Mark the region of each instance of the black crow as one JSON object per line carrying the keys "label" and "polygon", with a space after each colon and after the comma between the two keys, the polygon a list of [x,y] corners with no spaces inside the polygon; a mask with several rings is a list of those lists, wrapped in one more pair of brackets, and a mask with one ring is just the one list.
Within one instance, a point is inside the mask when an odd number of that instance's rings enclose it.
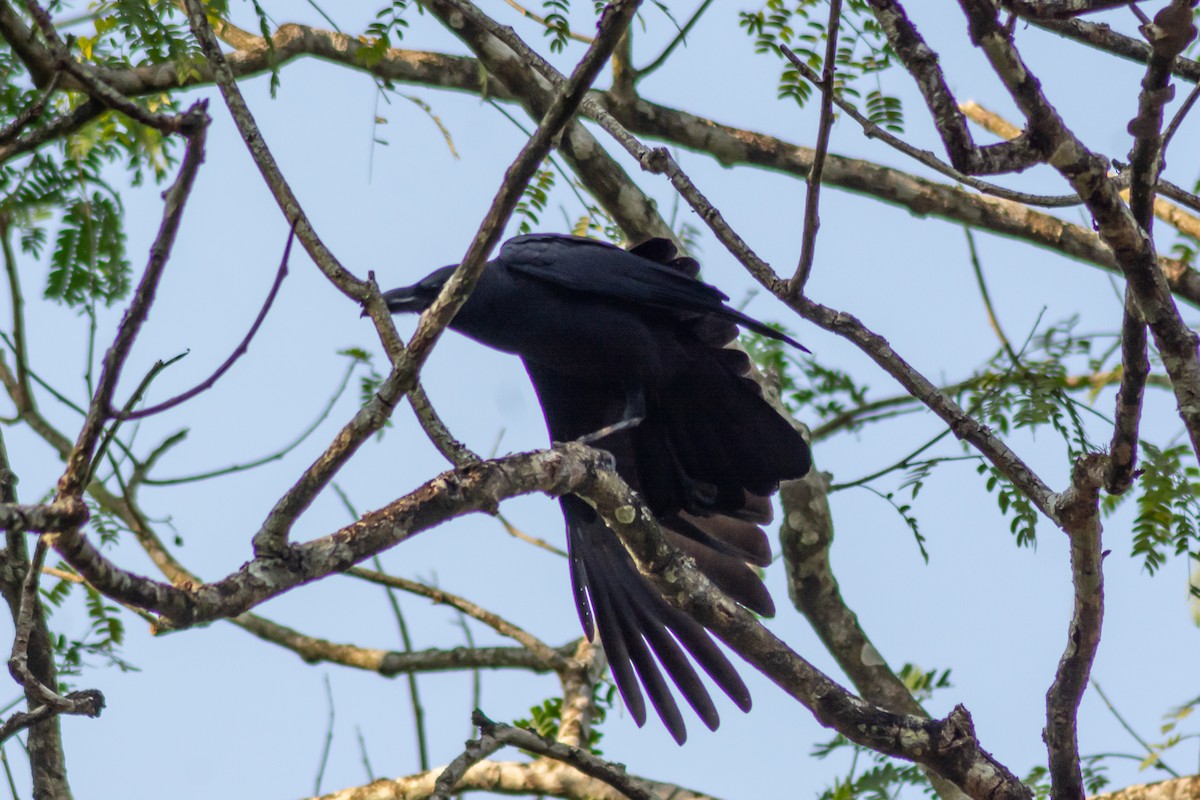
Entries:
{"label": "black crow", "polygon": [[[806,441],[763,399],[750,374],[746,353],[728,348],[741,326],[801,348],[800,344],[725,304],[725,294],[697,278],[698,264],[665,239],[652,239],[629,250],[572,235],[534,234],[511,238],[484,269],[472,294],[451,322],[450,328],[493,348],[521,356],[536,391],[553,441],[590,440],[613,454],[617,472],[643,499],[669,538],[726,594],[760,615],[772,616],[775,606],[754,568],[769,565],[772,551],[761,525],[772,518],[769,500],[782,480],[803,477],[812,461]],[[703,627],[667,602],[641,576],[622,544],[587,503],[571,495],[560,499],[566,523],[572,586],[580,619],[590,640],[598,629],[618,689],[639,727],[647,715],[639,679],[672,736],[682,745],[687,736],[681,713],[655,662],[655,657],[709,729],[719,725],[719,716],[685,649],[742,711],[752,704],[746,685]],[[384,296],[392,313],[428,309],[455,267],[441,268],[413,286],[388,291]]]}

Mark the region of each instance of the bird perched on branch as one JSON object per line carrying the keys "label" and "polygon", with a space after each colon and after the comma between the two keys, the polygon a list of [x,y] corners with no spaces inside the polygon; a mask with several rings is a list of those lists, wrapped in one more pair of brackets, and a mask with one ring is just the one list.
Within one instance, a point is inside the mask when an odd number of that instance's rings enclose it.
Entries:
{"label": "bird perched on branch", "polygon": [[[488,346],[520,356],[533,383],[553,441],[584,440],[613,453],[617,473],[641,496],[672,543],[694,559],[699,569],[730,597],[761,616],[772,616],[775,606],[754,568],[770,564],[771,548],[761,525],[771,520],[770,498],[782,480],[803,477],[811,463],[809,448],[798,432],[762,398],[745,352],[728,348],[740,326],[804,349],[799,343],[725,304],[726,295],[697,278],[698,262],[678,255],[669,239],[652,239],[627,251],[603,242],[565,235],[533,234],[510,239],[483,269],[477,285],[448,327]],[[719,724],[718,714],[686,651],[743,711],[750,709],[749,690],[703,626],[667,602],[640,574],[618,538],[586,502],[570,494],[559,501],[566,521],[571,580],[577,611],[589,640],[598,629],[616,685],[638,726],[645,724],[646,709],[641,686],[677,743],[687,739],[683,717],[655,659],[710,730]],[[416,284],[384,293],[391,312],[421,312],[430,306],[456,267],[437,270]]]}

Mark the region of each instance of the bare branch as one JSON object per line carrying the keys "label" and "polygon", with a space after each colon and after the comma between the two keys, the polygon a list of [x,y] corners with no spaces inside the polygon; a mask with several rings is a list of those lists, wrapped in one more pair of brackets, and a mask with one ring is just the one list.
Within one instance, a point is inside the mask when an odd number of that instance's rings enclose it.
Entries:
{"label": "bare branch", "polygon": [[[472,669],[517,669],[537,673],[553,671],[555,666],[524,647],[484,647],[424,650],[407,652],[370,648],[333,642],[310,636],[253,614],[244,614],[229,620],[258,638],[292,651],[309,664],[325,662],[375,673],[385,677],[430,672]],[[565,658],[560,652],[551,650],[557,659]]]}
{"label": "bare branch", "polygon": [[1103,590],[1101,530],[1099,515],[1099,494],[1107,469],[1105,456],[1092,454],[1081,457],[1075,465],[1071,486],[1058,499],[1057,504],[1063,528],[1070,540],[1072,579],[1074,590],[1074,605],[1066,647],[1047,697],[1047,724],[1045,732],[1053,796],[1062,800],[1083,800],[1085,796],[1079,757],[1077,726],[1077,712],[1100,640],[1103,612]]}
{"label": "bare branch", "polygon": [[[463,752],[442,769],[429,800],[447,800],[454,792],[455,788],[469,769],[503,747],[504,743],[496,738],[481,731],[480,737],[467,742]],[[477,709],[472,716],[473,721],[483,715]]]}
{"label": "bare branch", "polygon": [[679,45],[685,42],[689,33],[711,4],[713,0],[703,0],[688,20],[679,30],[667,47],[658,56],[645,66],[635,70],[633,79],[635,83],[660,68]]}
{"label": "bare branch", "polygon": [[[822,92],[820,114],[813,165],[808,175],[801,253],[797,268],[789,283],[789,294],[795,296],[802,294],[811,271],[815,251],[816,239],[820,224],[818,207],[821,181],[825,163],[833,117],[833,107],[835,91],[835,73],[838,32],[841,14],[841,0],[831,0],[828,20],[825,31],[826,39],[826,49],[821,80],[818,84]],[[800,61],[785,48],[785,54],[795,63]]]}
{"label": "bare branch", "polygon": [[[32,699],[55,714],[82,715],[92,717],[99,716],[105,704],[103,695],[97,690],[87,690],[72,692],[64,696],[43,684],[30,668],[29,663],[30,640],[34,634],[35,618],[38,613],[38,581],[48,547],[45,539],[39,538],[26,574],[21,594],[20,610],[16,620],[16,630],[11,658],[7,661],[9,672]],[[26,727],[41,721],[44,714],[39,708],[33,707],[29,715],[38,716],[19,727]],[[15,733],[18,727],[8,733]]]}
{"label": "bare branch", "polygon": [[1001,0],[1001,5],[1008,10],[1028,19],[1052,20],[1067,19],[1086,14],[1130,5],[1130,0]]}
{"label": "bare branch", "polygon": [[569,765],[581,772],[606,783],[632,800],[659,800],[659,796],[648,786],[628,775],[623,765],[606,761],[581,748],[567,745],[542,737],[532,731],[519,729],[512,726],[491,721],[477,709],[472,715],[472,722],[480,728],[480,738],[468,744],[467,750],[447,768],[443,775],[447,779],[438,778],[439,790],[435,790],[434,798],[445,798],[459,781],[466,768],[504,746],[514,746]]}
{"label": "bare branch", "polygon": [[[484,759],[467,771],[458,782],[457,791],[464,794],[470,790],[561,798],[565,800],[627,800],[627,796],[601,781],[587,776],[566,764],[548,759],[539,759],[533,762],[494,761]],[[423,800],[430,797],[441,771],[437,769],[398,778],[376,780],[367,787],[355,787],[331,793],[314,800],[360,800],[367,791],[372,800]],[[673,800],[717,800],[712,795],[689,790],[677,785],[640,779],[658,797]]]}
{"label": "bare branch", "polygon": [[[1155,197],[1153,203],[1154,216],[1190,236],[1200,239],[1200,218],[1161,198]],[[1017,128],[999,115],[970,100],[960,106],[968,118],[994,133],[1009,138],[1016,136],[1020,132]],[[1160,176],[1155,189],[1168,196],[1177,197],[1185,204],[1191,202],[1200,210],[1200,199],[1165,181]],[[1122,187],[1122,196],[1127,198],[1129,178],[1127,171],[1113,178],[1114,182]],[[1070,195],[1073,201],[1069,205],[1078,205],[1084,202],[1075,195]],[[1167,139],[1165,133],[1163,139],[1164,149]]]}
{"label": "bare branch", "polygon": [[170,399],[150,407],[136,410],[119,412],[110,410],[110,416],[120,420],[136,420],[166,411],[189,400],[212,387],[233,365],[240,357],[246,353],[251,342],[272,306],[282,283],[288,272],[288,260],[295,231],[294,226],[288,238],[277,274],[265,301],[249,331],[230,356],[217,369],[210,377],[198,385]]}
{"label": "bare branch", "polygon": [[925,42],[899,3],[894,0],[868,0],[873,12],[900,60],[914,78],[930,110],[932,118],[954,167],[962,172],[973,175],[1019,172],[1045,159],[1026,135],[1004,143],[982,146],[975,144],[965,120],[946,82],[935,53]]}
{"label": "bare branch", "polygon": [[46,105],[59,83],[60,73],[55,73],[35,101],[25,108],[9,123],[0,132],[0,146],[9,145],[29,125],[40,118],[45,109]]}
{"label": "bare branch", "polygon": [[556,670],[567,669],[567,660],[556,650],[521,628],[496,614],[461,597],[414,581],[359,567],[346,570],[346,574],[380,585],[425,597],[436,603],[447,605],[483,623],[497,632],[518,642]]}
{"label": "bare branch", "polygon": [[81,534],[58,537],[54,545],[64,559],[98,590],[118,601],[159,613],[163,629],[183,628],[214,619],[240,615],[255,605],[292,588],[346,569],[365,559],[445,520],[474,511],[492,511],[502,499],[541,490],[557,496],[569,492],[587,492],[608,458],[604,454],[575,444],[564,444],[549,450],[511,456],[444,474],[381,509],[366,514],[363,519],[332,534],[290,548],[287,558],[257,557],[218,582],[175,586],[154,581],[117,567]]}
{"label": "bare branch", "polygon": [[[895,136],[871,121],[839,95],[834,94],[834,103],[859,124],[868,138],[877,138],[897,150],[942,174],[983,193],[1024,204],[1049,207],[1064,207],[1080,205],[1082,201],[1075,195],[1039,195],[1015,191],[965,174],[937,158],[932,152],[918,148]],[[784,44],[779,48],[805,79],[818,86],[822,85],[820,78]],[[968,102],[959,106],[967,117],[973,119]],[[1014,128],[1009,138],[1015,138],[1021,132]]]}
{"label": "bare branch", "polygon": [[160,278],[167,263],[184,208],[196,174],[204,155],[205,130],[209,121],[206,111],[207,101],[198,101],[183,116],[188,123],[181,128],[187,138],[187,147],[176,181],[165,194],[163,219],[144,273],[111,347],[106,354],[98,383],[84,423],[67,461],[67,468],[59,482],[58,493],[60,498],[80,495],[91,464],[93,452],[105,421],[122,367],[153,302]]}
{"label": "bare branch", "polygon": [[[1028,18],[1033,25],[1067,38],[1076,40],[1108,53],[1139,63],[1147,63],[1152,50],[1147,43],[1115,31],[1106,24],[1089,22],[1077,19],[1055,20]],[[1194,83],[1200,82],[1200,62],[1177,55],[1172,64],[1172,71],[1176,76]]]}

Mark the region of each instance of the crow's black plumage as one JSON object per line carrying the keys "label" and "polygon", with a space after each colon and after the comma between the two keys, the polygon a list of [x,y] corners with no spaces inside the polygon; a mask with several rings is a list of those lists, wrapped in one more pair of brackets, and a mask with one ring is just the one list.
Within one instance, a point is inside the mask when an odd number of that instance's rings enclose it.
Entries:
{"label": "crow's black plumage", "polygon": [[[670,241],[655,238],[628,251],[600,242],[571,236],[538,234],[512,238],[484,269],[475,289],[449,326],[485,345],[521,356],[534,385],[553,441],[568,441],[612,429],[595,443],[613,454],[618,474],[643,498],[668,536],[713,582],[743,606],[769,617],[775,606],[753,567],[769,565],[772,550],[760,525],[771,520],[769,498],[781,480],[802,477],[810,467],[810,452],[804,440],[761,396],[743,352],[726,348],[740,325],[799,347],[797,342],[730,307],[724,294],[697,279],[698,263],[677,253]],[[567,526],[571,581],[579,617],[589,638],[598,630],[617,686],[634,720],[643,725],[647,714],[640,685],[678,743],[687,739],[683,718],[655,658],[710,730],[719,725],[718,713],[685,650],[742,710],[750,709],[750,695],[736,671],[702,626],[666,602],[639,574],[630,556],[593,509],[576,496],[560,499]],[[430,305],[454,269],[446,266],[416,284],[384,294],[392,312],[418,312]]]}

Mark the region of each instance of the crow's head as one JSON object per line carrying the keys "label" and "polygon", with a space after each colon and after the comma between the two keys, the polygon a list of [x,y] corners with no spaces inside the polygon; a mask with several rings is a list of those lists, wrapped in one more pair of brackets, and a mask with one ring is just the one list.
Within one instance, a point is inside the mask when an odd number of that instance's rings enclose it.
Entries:
{"label": "crow's head", "polygon": [[384,293],[383,297],[391,313],[412,312],[422,312],[431,305],[456,267],[452,265],[438,269],[414,285],[394,289]]}

